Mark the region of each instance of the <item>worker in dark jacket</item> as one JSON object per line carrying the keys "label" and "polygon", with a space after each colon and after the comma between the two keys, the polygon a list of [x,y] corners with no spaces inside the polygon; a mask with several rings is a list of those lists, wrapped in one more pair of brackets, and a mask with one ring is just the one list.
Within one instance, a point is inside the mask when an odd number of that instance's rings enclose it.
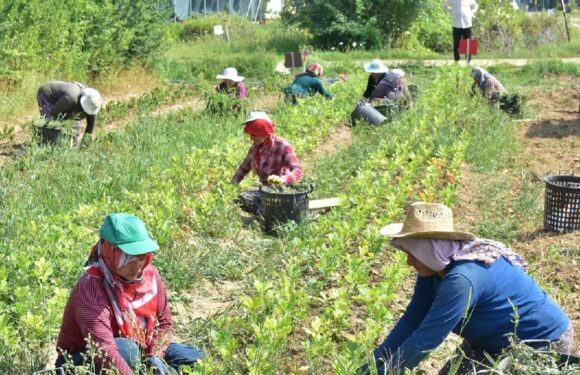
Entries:
{"label": "worker in dark jacket", "polygon": [[323,73],[323,69],[321,65],[317,64],[311,64],[304,73],[299,74],[289,86],[284,89],[284,92],[287,98],[291,98],[293,103],[295,103],[297,98],[311,96],[318,93],[324,96],[328,99],[332,99],[333,97],[323,86],[322,82],[320,79]]}
{"label": "worker in dark jacket", "polygon": [[382,63],[382,61],[376,59],[371,61],[369,64],[365,64],[364,68],[366,72],[370,73],[368,79],[367,86],[363,94],[363,98],[370,99],[373,92],[377,86],[379,82],[385,78],[389,70],[387,66]]}
{"label": "worker in dark jacket", "polygon": [[49,81],[40,86],[37,93],[37,100],[41,116],[47,119],[58,120],[81,119],[86,117],[87,125],[81,143],[83,145],[89,145],[92,141],[92,134],[96,121],[96,116],[102,105],[102,99],[100,93],[94,89],[77,82]]}

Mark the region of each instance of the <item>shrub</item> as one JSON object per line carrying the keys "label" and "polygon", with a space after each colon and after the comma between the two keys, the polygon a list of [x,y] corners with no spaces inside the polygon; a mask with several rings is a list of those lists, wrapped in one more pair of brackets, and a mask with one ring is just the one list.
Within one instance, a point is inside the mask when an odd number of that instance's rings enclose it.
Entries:
{"label": "shrub", "polygon": [[0,20],[0,66],[5,67],[0,74],[11,82],[24,76],[22,71],[36,71],[54,75],[72,76],[78,79],[114,71],[136,61],[142,62],[148,61],[163,49],[166,21],[166,10],[156,7],[158,0],[143,0],[136,2],[106,0],[102,1],[92,0],[81,1],[69,0],[16,0],[0,4],[0,11],[3,16]]}

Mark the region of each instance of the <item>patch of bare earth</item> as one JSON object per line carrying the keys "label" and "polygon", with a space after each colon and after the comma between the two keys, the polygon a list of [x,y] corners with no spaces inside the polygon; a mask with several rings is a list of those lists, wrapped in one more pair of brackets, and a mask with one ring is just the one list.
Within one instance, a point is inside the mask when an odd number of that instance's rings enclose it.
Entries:
{"label": "patch of bare earth", "polygon": [[316,156],[321,156],[334,155],[341,149],[349,148],[352,144],[352,129],[345,125],[338,125],[335,129],[326,139],[319,143],[313,153],[315,155],[309,155],[301,161],[302,167],[307,175],[313,168],[316,161]]}
{"label": "patch of bare earth", "polygon": [[184,328],[191,327],[191,323],[195,320],[207,320],[212,318],[213,316],[222,314],[226,312],[238,301],[241,290],[241,286],[239,282],[226,280],[218,282],[214,282],[207,280],[195,286],[195,292],[189,293],[180,291],[178,300],[172,300],[171,305],[175,326]]}

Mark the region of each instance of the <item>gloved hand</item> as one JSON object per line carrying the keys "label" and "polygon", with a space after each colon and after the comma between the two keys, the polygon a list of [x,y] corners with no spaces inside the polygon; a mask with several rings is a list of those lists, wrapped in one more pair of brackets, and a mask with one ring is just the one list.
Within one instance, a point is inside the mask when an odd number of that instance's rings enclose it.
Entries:
{"label": "gloved hand", "polygon": [[90,146],[91,145],[93,141],[92,134],[90,133],[84,133],[82,139],[80,143],[80,147],[82,148],[86,148]]}
{"label": "gloved hand", "polygon": [[267,180],[267,183],[270,185],[278,185],[285,184],[285,179],[280,176],[274,175],[270,175]]}
{"label": "gloved hand", "polygon": [[148,368],[153,370],[155,374],[160,375],[170,375],[173,373],[172,372],[168,365],[160,358],[156,356],[154,356],[147,358],[144,362],[145,364]]}

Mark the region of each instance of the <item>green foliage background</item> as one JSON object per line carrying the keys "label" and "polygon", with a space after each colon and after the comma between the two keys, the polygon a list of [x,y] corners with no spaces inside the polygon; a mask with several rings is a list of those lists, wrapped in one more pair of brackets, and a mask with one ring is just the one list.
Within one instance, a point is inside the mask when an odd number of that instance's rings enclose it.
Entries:
{"label": "green foliage background", "polygon": [[[366,49],[394,47],[416,50],[428,49],[437,52],[448,52],[452,50],[451,31],[451,17],[442,7],[445,0],[359,0],[355,1],[335,0],[289,0],[284,3],[282,18],[285,23],[298,25],[311,31],[312,35],[311,43],[316,47],[328,49],[342,45],[351,46],[354,41]],[[473,35],[480,40],[482,48],[488,51],[508,52],[517,46],[534,47],[539,44],[552,42],[560,39],[555,18],[542,15],[530,17],[526,12],[515,10],[510,0],[478,0],[479,10],[474,20]]]}
{"label": "green foliage background", "polygon": [[158,0],[0,0],[0,46],[0,78],[6,83],[19,83],[24,77],[26,72],[35,71],[49,74],[57,72],[61,75],[81,79],[86,76],[93,77],[104,73],[116,71],[135,61],[146,61],[160,53],[163,48],[164,27],[169,10],[158,6]]}

